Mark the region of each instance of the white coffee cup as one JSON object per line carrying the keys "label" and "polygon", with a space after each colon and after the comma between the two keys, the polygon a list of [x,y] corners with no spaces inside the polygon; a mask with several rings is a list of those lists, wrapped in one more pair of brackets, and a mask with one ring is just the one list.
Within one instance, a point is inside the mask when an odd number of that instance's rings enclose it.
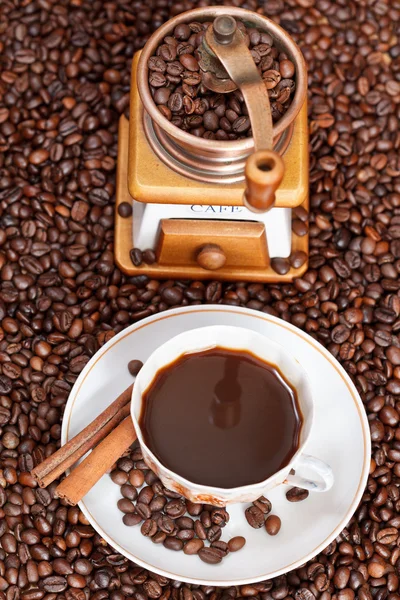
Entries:
{"label": "white coffee cup", "polygon": [[[209,326],[188,331],[176,336],[157,348],[146,361],[136,378],[133,388],[131,406],[131,415],[145,462],[157,475],[165,487],[182,495],[193,503],[205,503],[221,506],[238,502],[251,502],[264,495],[279,484],[287,484],[318,492],[328,491],[333,483],[333,474],[331,468],[323,460],[304,454],[313,425],[314,403],[311,387],[306,373],[298,361],[281,345],[254,331],[232,326]],[[201,485],[190,481],[165,467],[146,445],[138,422],[141,413],[143,396],[161,369],[176,361],[182,355],[204,351],[215,347],[249,352],[266,362],[276,366],[285,377],[290,386],[296,390],[298,401],[303,418],[298,448],[288,464],[266,479],[258,483],[228,489]],[[312,473],[312,477],[302,477],[300,473],[304,468],[307,473]],[[296,474],[291,473],[292,469],[296,469]]]}

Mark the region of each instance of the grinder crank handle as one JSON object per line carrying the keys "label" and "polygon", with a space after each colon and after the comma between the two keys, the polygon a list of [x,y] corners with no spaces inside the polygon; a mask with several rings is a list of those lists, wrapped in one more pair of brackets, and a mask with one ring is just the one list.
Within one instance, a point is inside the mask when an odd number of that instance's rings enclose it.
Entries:
{"label": "grinder crank handle", "polygon": [[236,20],[227,15],[216,18],[211,26],[207,30],[205,38],[206,43],[222,64],[229,76],[242,92],[251,123],[255,148],[255,152],[246,160],[245,170],[246,188],[243,198],[243,204],[253,212],[265,212],[271,208],[275,200],[275,192],[283,179],[284,171],[284,164],[282,159],[273,149],[273,125],[269,97],[264,83],[259,73],[248,48],[243,34],[237,27]]}

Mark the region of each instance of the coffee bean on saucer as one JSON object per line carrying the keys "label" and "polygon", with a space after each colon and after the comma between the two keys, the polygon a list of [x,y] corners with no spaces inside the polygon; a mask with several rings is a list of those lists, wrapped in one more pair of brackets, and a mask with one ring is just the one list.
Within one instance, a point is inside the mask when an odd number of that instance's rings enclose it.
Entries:
{"label": "coffee bean on saucer", "polygon": [[163,543],[167,537],[167,534],[161,531],[158,531],[153,537],[152,535],[151,541],[156,544],[163,544]]}
{"label": "coffee bean on saucer", "polygon": [[205,547],[198,551],[198,555],[202,561],[211,564],[217,564],[221,562],[224,554],[220,549],[216,548],[209,547]]}
{"label": "coffee bean on saucer", "polygon": [[292,488],[286,492],[286,497],[288,501],[293,502],[299,502],[305,500],[309,495],[309,491],[301,488],[294,487]]}
{"label": "coffee bean on saucer", "polygon": [[140,503],[145,503],[143,504],[149,505],[154,496],[154,492],[152,488],[148,486],[144,486],[140,491],[137,500]]}
{"label": "coffee bean on saucer", "polygon": [[149,519],[151,516],[151,511],[148,505],[140,502],[139,501],[136,505],[136,511],[142,518],[143,519]]}
{"label": "coffee bean on saucer", "polygon": [[138,493],[135,487],[131,485],[127,484],[125,484],[121,486],[121,494],[126,498],[132,501],[137,499]]}
{"label": "coffee bean on saucer", "polygon": [[160,530],[168,535],[172,534],[174,532],[175,528],[174,522],[171,518],[166,515],[161,515],[159,518],[157,523]]}
{"label": "coffee bean on saucer", "polygon": [[175,519],[181,517],[186,513],[186,506],[182,499],[175,499],[170,501],[165,505],[164,510],[167,515]]}
{"label": "coffee bean on saucer", "polygon": [[136,460],[135,467],[138,469],[143,471],[144,472],[148,470],[149,469],[147,465],[144,460],[138,460],[137,462]]}
{"label": "coffee bean on saucer", "polygon": [[117,468],[127,473],[129,473],[134,466],[134,461],[129,458],[126,456],[120,458],[117,462]]}
{"label": "coffee bean on saucer", "polygon": [[137,462],[141,460],[143,460],[143,454],[140,447],[138,446],[136,447],[134,447],[134,448],[130,454],[131,460],[135,462]]}
{"label": "coffee bean on saucer", "polygon": [[192,518],[185,516],[183,516],[176,519],[176,525],[181,529],[193,529],[194,527],[194,522]]}
{"label": "coffee bean on saucer", "polygon": [[228,555],[230,551],[227,543],[221,540],[219,540],[212,542],[210,545],[210,547],[219,549],[223,554],[223,556],[227,556]]}
{"label": "coffee bean on saucer", "polygon": [[176,537],[173,537],[167,536],[164,541],[163,543],[164,547],[170,549],[170,550],[179,551],[183,549],[184,545],[183,541]]}
{"label": "coffee bean on saucer", "polygon": [[139,360],[135,359],[137,360],[131,360],[128,364],[128,369],[130,373],[132,376],[136,376],[139,372],[143,365],[143,362]]}
{"label": "coffee bean on saucer", "polygon": [[124,513],[129,514],[127,513],[132,513],[136,512],[135,506],[131,501],[126,498],[123,498],[118,501],[117,505],[119,509],[120,510]]}
{"label": "coffee bean on saucer", "polygon": [[[157,487],[160,483],[157,475],[152,471],[148,469],[145,473],[145,481],[148,486],[152,486],[152,488],[155,494],[156,492],[157,494],[158,487]],[[155,489],[153,486],[156,486]]]}
{"label": "coffee bean on saucer", "polygon": [[207,535],[205,527],[203,525],[200,520],[196,520],[198,521],[195,521],[194,528],[195,532],[199,539],[204,540],[208,539],[207,538]]}
{"label": "coffee bean on saucer", "polygon": [[125,514],[122,520],[125,525],[129,526],[133,526],[137,525],[142,522],[142,520],[141,516],[136,513],[131,513],[129,514]]}
{"label": "coffee bean on saucer", "polygon": [[245,516],[250,526],[254,528],[261,528],[264,524],[264,515],[262,511],[256,506],[253,505],[248,507],[245,511]]}
{"label": "coffee bean on saucer", "polygon": [[191,540],[195,537],[195,533],[193,529],[182,529],[178,531],[177,536],[180,539],[185,542]]}
{"label": "coffee bean on saucer", "polygon": [[268,499],[263,496],[262,496],[252,503],[264,514],[265,515],[269,514],[272,509],[272,504]]}
{"label": "coffee bean on saucer", "polygon": [[235,552],[240,550],[246,543],[246,539],[242,536],[235,536],[229,540],[228,545],[230,552]]}
{"label": "coffee bean on saucer", "polygon": [[144,475],[142,471],[138,469],[133,469],[129,474],[128,478],[131,485],[137,488],[139,488],[143,485],[144,481]]}
{"label": "coffee bean on saucer", "polygon": [[128,481],[128,477],[129,477],[127,473],[121,470],[117,469],[115,469],[110,475],[113,482],[120,486],[124,484]]}
{"label": "coffee bean on saucer", "polygon": [[186,543],[183,549],[184,553],[188,555],[193,555],[198,553],[204,546],[204,542],[200,539],[196,538],[191,540]]}
{"label": "coffee bean on saucer", "polygon": [[219,540],[222,534],[222,528],[216,525],[213,525],[208,529],[207,534],[207,538],[210,543],[215,542]]}
{"label": "coffee bean on saucer", "polygon": [[152,513],[161,511],[164,507],[167,502],[167,499],[163,496],[155,496],[151,501],[149,505],[150,509]]}
{"label": "coffee bean on saucer", "polygon": [[216,525],[220,525],[218,526],[224,527],[229,520],[229,513],[225,510],[227,509],[220,508],[216,508],[212,507],[211,510],[211,521]]}
{"label": "coffee bean on saucer", "polygon": [[141,534],[147,537],[151,537],[154,536],[157,532],[157,523],[152,519],[148,519],[143,522],[143,523],[141,527]]}
{"label": "coffee bean on saucer", "polygon": [[130,217],[132,214],[132,205],[127,202],[123,202],[119,204],[118,209],[118,215],[124,218]]}
{"label": "coffee bean on saucer", "polygon": [[269,515],[271,516],[268,516],[265,522],[265,528],[268,534],[272,536],[273,536],[277,535],[281,528],[281,520],[278,516],[274,515]]}
{"label": "coffee bean on saucer", "polygon": [[200,520],[202,524],[205,528],[207,528],[211,527],[211,523],[212,524],[210,511],[204,509],[200,516]]}
{"label": "coffee bean on saucer", "polygon": [[186,500],[187,512],[192,516],[199,516],[203,510],[203,505],[201,504],[197,504],[193,503],[188,500]]}

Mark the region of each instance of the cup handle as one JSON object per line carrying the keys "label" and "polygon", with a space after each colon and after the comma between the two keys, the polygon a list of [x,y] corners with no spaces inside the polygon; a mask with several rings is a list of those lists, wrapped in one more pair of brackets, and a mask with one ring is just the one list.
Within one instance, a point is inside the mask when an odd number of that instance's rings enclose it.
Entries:
{"label": "cup handle", "polygon": [[295,464],[296,469],[300,470],[304,467],[309,471],[313,471],[319,478],[315,480],[301,477],[301,476],[289,474],[286,478],[285,483],[304,489],[317,492],[324,492],[329,490],[332,486],[334,482],[333,472],[330,466],[326,463],[319,459],[309,455],[300,455]]}

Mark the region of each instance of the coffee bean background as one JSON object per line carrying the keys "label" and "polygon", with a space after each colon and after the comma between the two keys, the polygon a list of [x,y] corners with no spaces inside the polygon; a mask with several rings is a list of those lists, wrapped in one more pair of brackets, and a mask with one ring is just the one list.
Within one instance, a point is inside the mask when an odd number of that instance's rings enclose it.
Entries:
{"label": "coffee bean background", "polygon": [[[118,116],[128,112],[130,61],[135,50],[143,46],[151,32],[171,16],[207,2],[160,0],[91,0],[2,0],[0,10],[0,553],[0,600],[112,600],[160,598],[164,600],[221,600],[253,596],[261,600],[398,600],[400,567],[400,424],[400,295],[400,137],[399,122],[400,83],[399,0],[236,0],[235,4],[266,14],[281,24],[301,46],[309,67],[309,101],[311,208],[309,223],[311,258],[309,272],[292,284],[278,285],[150,280],[144,275],[127,279],[113,264],[113,223]],[[310,333],[334,354],[355,382],[369,415],[372,443],[371,473],[360,507],[338,539],[313,560],[297,570],[268,582],[225,589],[185,585],[148,572],[115,553],[91,528],[78,508],[68,508],[54,498],[54,484],[45,490],[38,489],[28,471],[59,446],[62,412],[71,387],[85,364],[101,345],[130,323],[175,305],[214,303],[245,306],[279,316]],[[219,553],[207,553],[210,561]]]}

